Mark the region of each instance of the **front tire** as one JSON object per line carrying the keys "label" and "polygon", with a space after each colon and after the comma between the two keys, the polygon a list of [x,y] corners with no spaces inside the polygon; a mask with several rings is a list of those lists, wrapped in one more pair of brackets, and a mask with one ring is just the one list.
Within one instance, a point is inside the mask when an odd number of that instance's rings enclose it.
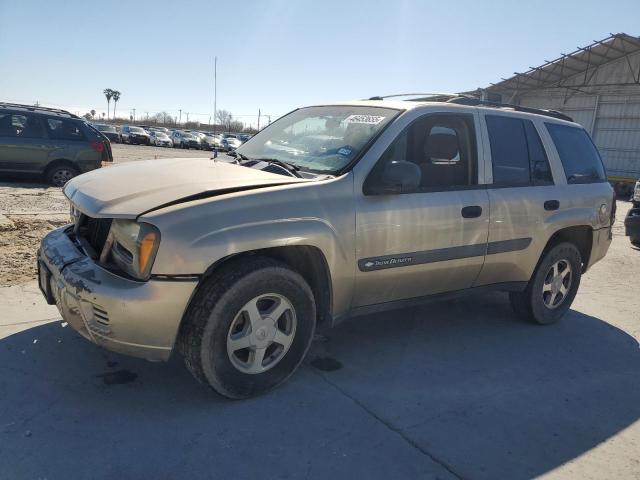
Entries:
{"label": "front tire", "polygon": [[315,301],[310,287],[302,277],[284,264],[265,257],[252,257],[248,259],[232,262],[205,280],[190,304],[181,327],[178,344],[186,365],[195,378],[208,385],[221,395],[234,399],[248,398],[265,393],[283,383],[297,368],[308,351],[315,331],[316,319]]}
{"label": "front tire", "polygon": [[574,244],[566,242],[557,245],[546,251],[524,292],[510,292],[510,298],[511,304],[515,312],[521,317],[538,324],[545,325],[557,322],[569,309],[575,297],[580,283],[582,268],[582,261],[580,253]]}

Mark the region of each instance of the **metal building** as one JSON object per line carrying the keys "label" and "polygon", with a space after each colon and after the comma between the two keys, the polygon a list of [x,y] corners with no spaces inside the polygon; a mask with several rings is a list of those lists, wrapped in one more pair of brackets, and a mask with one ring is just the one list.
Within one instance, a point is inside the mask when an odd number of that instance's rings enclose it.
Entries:
{"label": "metal building", "polygon": [[627,194],[640,176],[640,39],[620,32],[555,59],[521,73],[514,72],[514,76],[479,91],[483,98],[487,100],[559,111],[572,117],[589,131],[600,151],[607,169],[609,177],[619,194]]}

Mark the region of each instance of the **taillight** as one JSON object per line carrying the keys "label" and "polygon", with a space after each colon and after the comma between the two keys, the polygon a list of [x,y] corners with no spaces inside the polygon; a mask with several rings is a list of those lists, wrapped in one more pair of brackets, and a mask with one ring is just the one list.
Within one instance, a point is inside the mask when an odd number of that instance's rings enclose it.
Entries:
{"label": "taillight", "polygon": [[103,142],[95,141],[93,142],[91,142],[91,147],[96,151],[100,153],[101,153],[104,151],[105,147]]}

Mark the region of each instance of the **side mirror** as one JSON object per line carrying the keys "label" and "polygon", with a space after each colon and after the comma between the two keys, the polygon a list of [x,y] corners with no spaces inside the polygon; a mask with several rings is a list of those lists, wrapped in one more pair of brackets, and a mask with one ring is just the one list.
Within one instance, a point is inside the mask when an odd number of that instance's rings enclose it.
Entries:
{"label": "side mirror", "polygon": [[406,193],[415,191],[419,186],[421,182],[421,169],[414,163],[406,161],[392,161],[385,166],[380,179],[382,184],[380,193],[384,193],[388,194],[395,193]]}

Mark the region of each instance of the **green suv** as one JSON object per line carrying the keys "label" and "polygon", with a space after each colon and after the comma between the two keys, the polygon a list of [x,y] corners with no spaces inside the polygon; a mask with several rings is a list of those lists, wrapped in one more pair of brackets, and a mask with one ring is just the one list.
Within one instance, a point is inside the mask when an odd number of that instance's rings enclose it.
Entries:
{"label": "green suv", "polygon": [[0,178],[11,174],[44,176],[50,184],[61,187],[72,178],[82,173],[99,168],[106,162],[112,162],[113,158],[109,140],[102,134],[79,117],[62,110],[0,102]]}

